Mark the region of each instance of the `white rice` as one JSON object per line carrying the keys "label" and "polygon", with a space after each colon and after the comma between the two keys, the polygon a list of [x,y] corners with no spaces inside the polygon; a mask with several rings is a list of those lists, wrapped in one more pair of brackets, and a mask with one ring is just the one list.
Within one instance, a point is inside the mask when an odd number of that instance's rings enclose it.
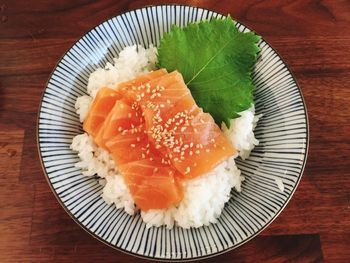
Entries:
{"label": "white rice", "polygon": [[94,99],[90,96],[84,95],[79,97],[78,97],[75,104],[76,111],[80,118],[80,122],[83,122],[86,117],[90,107],[90,105],[93,100]]}
{"label": "white rice", "polygon": [[[240,171],[236,166],[233,158],[229,158],[208,173],[184,183],[184,197],[178,207],[172,207],[162,210],[150,210],[146,212],[141,211],[141,217],[146,223],[148,227],[165,225],[171,229],[175,224],[184,228],[197,227],[214,223],[220,215],[226,202],[230,199],[231,188],[241,192],[241,183],[244,179]],[[89,176],[96,175],[104,179],[100,183],[104,185],[102,197],[109,204],[113,204],[118,208],[124,209],[128,214],[133,215],[137,210],[132,197],[123,179],[109,153],[95,145],[91,136],[85,133],[73,138],[71,148],[77,152],[80,160],[75,166],[82,169],[83,175]],[[125,48],[114,61],[114,65],[108,63],[104,69],[100,68],[90,75],[87,90],[89,96],[83,96],[78,98],[75,105],[82,123],[85,119],[91,103],[97,92],[102,87],[109,87],[114,88],[118,83],[132,79],[141,74],[155,69],[156,59],[156,48],[152,47],[146,49],[140,46],[131,46]],[[243,158],[247,158],[254,147],[259,142],[255,139],[253,131],[259,116],[254,116],[255,112],[253,107],[241,113],[241,117],[231,120],[231,125],[229,129],[223,124],[222,129],[237,149],[239,155]]]}
{"label": "white rice", "polygon": [[230,128],[228,128],[224,122],[221,128],[226,135],[230,140],[233,145],[238,151],[239,156],[244,160],[249,157],[251,151],[255,146],[259,144],[259,142],[255,137],[253,132],[256,125],[259,119],[263,115],[255,115],[255,109],[253,104],[252,107],[245,111],[238,113],[241,117],[234,119],[230,120]]}

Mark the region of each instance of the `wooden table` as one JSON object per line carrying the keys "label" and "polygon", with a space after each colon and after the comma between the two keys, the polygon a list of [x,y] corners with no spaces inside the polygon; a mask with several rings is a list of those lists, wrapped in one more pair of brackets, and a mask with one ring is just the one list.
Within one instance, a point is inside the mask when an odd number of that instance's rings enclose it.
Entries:
{"label": "wooden table", "polygon": [[[262,1],[194,1],[177,2],[209,8],[232,16],[255,30],[277,49],[296,76],[307,102],[311,133],[309,156],[303,178],[293,198],[284,211],[261,235],[239,248],[216,258],[220,262],[323,262],[350,262],[350,81],[350,3],[346,1]],[[36,143],[36,125],[38,105],[47,80],[56,63],[68,48],[87,31],[103,21],[124,11],[152,4],[159,4],[164,1],[117,1],[113,0],[99,1],[27,1],[1,0],[0,5],[0,197],[0,262],[35,262],[46,261],[69,262],[139,262],[144,261],[116,251],[100,243],[79,227],[64,211],[56,200],[45,180],[38,157]]]}

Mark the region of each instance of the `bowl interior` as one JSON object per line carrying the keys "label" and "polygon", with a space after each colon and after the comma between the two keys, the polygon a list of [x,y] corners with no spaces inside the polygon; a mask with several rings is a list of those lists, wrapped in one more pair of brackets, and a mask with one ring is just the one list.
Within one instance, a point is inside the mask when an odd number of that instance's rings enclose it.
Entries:
{"label": "bowl interior", "polygon": [[[74,107],[76,98],[86,93],[86,88],[89,74],[98,68],[113,60],[125,46],[140,44],[144,46],[158,45],[163,33],[169,31],[172,24],[183,26],[191,22],[223,16],[212,11],[188,6],[167,5],[142,8],[117,16],[96,27],[81,38],[61,59],[50,78],[43,96],[39,114],[38,135],[39,150],[44,170],[50,185],[61,204],[77,223],[98,239],[117,249],[140,256],[163,259],[190,259],[211,256],[236,247],[254,237],[280,213],[290,199],[298,184],[305,164],[308,140],[308,128],[306,111],[301,93],[293,77],[285,64],[275,51],[263,39],[259,44],[262,50],[254,71],[256,112],[263,115],[254,131],[260,143],[252,152],[250,158],[244,161],[238,159],[237,164],[245,177],[241,193],[232,191],[233,198],[228,202],[217,224],[195,229],[186,229],[176,228],[169,230],[163,227],[147,229],[138,215],[132,217],[111,205],[107,205],[101,198],[102,187],[96,177],[85,177],[74,165],[79,159],[76,153],[72,152],[69,147],[73,137],[83,131]],[[250,30],[237,22],[237,27],[242,31]],[[276,184],[283,181],[284,191],[280,190]]]}

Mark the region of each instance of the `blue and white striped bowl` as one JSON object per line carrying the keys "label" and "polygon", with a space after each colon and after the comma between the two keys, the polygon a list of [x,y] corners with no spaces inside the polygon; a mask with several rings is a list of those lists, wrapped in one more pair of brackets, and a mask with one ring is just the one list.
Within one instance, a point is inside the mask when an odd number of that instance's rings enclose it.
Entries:
{"label": "blue and white striped bowl", "polygon": [[[147,46],[151,44],[158,45],[163,33],[168,31],[173,24],[183,26],[188,23],[223,16],[217,13],[196,7],[173,5],[162,5],[142,8],[119,15],[99,25],[83,36],[60,60],[50,78],[42,98],[39,115],[38,132],[38,146],[44,172],[55,195],[68,214],[84,229],[96,238],[114,248],[138,256],[147,258],[171,260],[182,260],[197,259],[216,255],[238,247],[258,234],[278,216],[291,198],[300,180],[306,161],[309,134],[306,109],[301,92],[286,65],[275,51],[264,40],[260,40],[261,55],[254,72],[256,112],[263,115],[256,128],[255,133],[260,142],[246,161],[237,160],[238,165],[246,179],[243,184],[243,193],[232,192],[233,197],[227,204],[218,222],[207,227],[186,230],[176,227],[170,231],[163,227],[147,229],[139,216],[129,216],[125,212],[105,203],[100,196],[102,189],[96,177],[85,177],[74,165],[79,159],[76,153],[69,149],[72,138],[83,131],[74,107],[76,98],[86,93],[86,86],[90,73],[109,62],[126,46],[137,44]],[[282,179],[284,185],[283,193],[277,188],[276,180]],[[250,31],[238,22],[237,27],[242,31]]]}

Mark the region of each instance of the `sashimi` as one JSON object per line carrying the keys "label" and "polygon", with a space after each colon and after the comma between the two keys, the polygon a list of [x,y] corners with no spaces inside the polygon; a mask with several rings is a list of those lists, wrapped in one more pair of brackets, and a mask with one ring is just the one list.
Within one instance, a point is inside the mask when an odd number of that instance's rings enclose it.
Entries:
{"label": "sashimi", "polygon": [[119,89],[121,93],[123,93],[125,99],[129,99],[131,102],[136,101],[140,101],[142,92],[141,91],[145,89],[146,89],[146,84],[150,81],[154,79],[156,79],[167,74],[167,71],[164,69],[158,69],[160,70],[153,71],[139,76],[135,79],[125,82],[119,84],[118,87],[118,91]]}
{"label": "sashimi", "polygon": [[150,209],[165,209],[172,205],[178,205],[183,197],[183,188],[181,184],[181,179],[173,173],[173,170],[168,166],[158,166],[155,162],[148,159],[143,159],[120,166],[120,170],[124,175],[125,180],[134,199],[136,204],[141,210],[146,211]]}
{"label": "sashimi", "polygon": [[149,81],[145,82],[138,86],[127,84],[129,85],[122,84],[118,87],[124,87],[123,92],[124,96],[128,97],[130,101],[135,101],[141,108],[143,110],[156,107],[162,108],[162,111],[167,111],[168,109],[172,109],[175,111],[179,111],[176,106],[178,101],[182,100],[183,102],[190,101],[185,105],[180,105],[181,110],[185,106],[193,107],[198,108],[189,90],[185,85],[181,85],[181,81],[183,82],[182,76],[176,71],[166,74],[164,70],[158,70],[157,72],[161,72],[161,73],[150,75],[143,75],[143,79],[149,79]]}
{"label": "sashimi", "polygon": [[117,135],[122,131],[131,129],[140,125],[143,121],[144,123],[141,113],[138,109],[132,107],[125,99],[123,99],[116,101],[114,106],[107,116],[95,138],[94,139],[98,146],[106,149],[105,142]]}
{"label": "sashimi", "polygon": [[108,150],[111,154],[131,193],[137,206],[144,211],[151,209],[164,209],[170,206],[179,204],[183,196],[183,180],[193,178],[208,172],[221,162],[235,154],[235,150],[216,124],[210,114],[204,113],[202,109],[198,107],[184,81],[181,74],[176,71],[168,73],[163,68],[140,76],[133,80],[119,84],[115,90],[103,88],[97,94],[84,125],[84,129],[92,135],[97,145]]}
{"label": "sashimi", "polygon": [[96,136],[104,121],[107,116],[110,112],[114,105],[116,101],[122,97],[117,91],[109,88],[105,87],[100,89],[92,103],[91,107],[85,120],[83,124],[83,129],[91,135]]}
{"label": "sashimi", "polygon": [[124,130],[106,142],[106,145],[118,165],[118,168],[123,176],[127,184],[136,204],[141,210],[146,211],[150,209],[163,209],[177,204],[181,201],[183,193],[181,182],[181,177],[175,169],[171,167],[149,141],[143,123],[139,126],[128,130]]}

